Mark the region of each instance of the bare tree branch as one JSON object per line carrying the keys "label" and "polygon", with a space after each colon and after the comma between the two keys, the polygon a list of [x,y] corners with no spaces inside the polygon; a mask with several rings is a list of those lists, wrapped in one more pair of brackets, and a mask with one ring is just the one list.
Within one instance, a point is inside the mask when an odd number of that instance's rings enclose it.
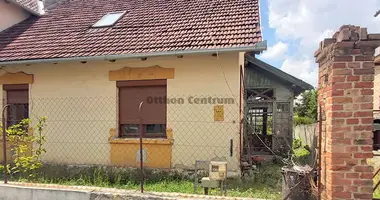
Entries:
{"label": "bare tree branch", "polygon": [[379,16],[380,14],[380,10],[378,10],[374,16],[375,17]]}

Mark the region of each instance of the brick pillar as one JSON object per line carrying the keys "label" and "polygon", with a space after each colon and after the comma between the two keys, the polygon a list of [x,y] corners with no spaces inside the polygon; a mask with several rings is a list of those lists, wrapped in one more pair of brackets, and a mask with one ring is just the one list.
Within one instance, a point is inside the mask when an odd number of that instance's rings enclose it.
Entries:
{"label": "brick pillar", "polygon": [[320,43],[320,48],[315,52],[316,61],[319,65],[319,101],[323,115],[322,132],[322,144],[318,145],[322,148],[321,176],[322,190],[321,199],[337,200],[342,199],[372,199],[372,178],[373,168],[367,164],[366,159],[373,157],[372,148],[373,99],[374,59],[374,49],[380,45],[380,34],[367,34],[366,28],[362,28],[355,26],[342,26],[339,31],[334,34],[333,38],[326,39]]}

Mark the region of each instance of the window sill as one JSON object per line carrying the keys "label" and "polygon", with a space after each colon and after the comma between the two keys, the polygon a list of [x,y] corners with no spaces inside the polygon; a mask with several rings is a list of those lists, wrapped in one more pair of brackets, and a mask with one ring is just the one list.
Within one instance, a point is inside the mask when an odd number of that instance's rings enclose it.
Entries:
{"label": "window sill", "polygon": [[[166,132],[167,138],[143,138],[142,144],[146,144],[165,145],[171,145],[174,143],[173,134],[172,130],[168,128]],[[138,138],[120,138],[116,136],[116,132],[114,128],[110,129],[110,136],[108,140],[110,144],[138,144],[140,143],[140,139]]]}
{"label": "window sill", "polygon": [[[111,138],[109,141],[109,143],[114,144],[138,144],[140,143],[140,139],[138,138]],[[168,139],[152,138],[144,138],[142,142],[144,143],[142,144],[150,144],[165,145],[169,145],[173,144],[173,140]]]}

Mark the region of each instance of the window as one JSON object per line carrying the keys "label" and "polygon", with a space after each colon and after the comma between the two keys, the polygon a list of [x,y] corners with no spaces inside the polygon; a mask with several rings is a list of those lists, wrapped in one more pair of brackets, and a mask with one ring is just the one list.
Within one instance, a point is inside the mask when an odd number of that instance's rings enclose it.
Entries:
{"label": "window", "polygon": [[277,103],[277,112],[281,112],[282,114],[282,112],[286,113],[290,112],[290,104],[288,103]]}
{"label": "window", "polygon": [[6,104],[11,105],[7,108],[6,125],[8,127],[17,124],[22,120],[29,117],[29,99],[28,88],[29,88],[28,84],[15,84],[13,85],[3,85],[3,90],[5,91],[6,99]]}
{"label": "window", "polygon": [[[141,131],[144,138],[166,138],[166,101],[148,101],[148,99],[166,99],[167,88],[166,87],[166,80],[149,80],[145,81],[118,81],[117,85],[119,92],[119,136],[128,138],[139,137]],[[139,106],[141,102],[144,102],[142,107],[141,114],[139,111]],[[140,130],[140,118],[142,125],[142,130]]]}
{"label": "window", "polygon": [[257,134],[269,135],[272,134],[272,120],[273,122],[272,113],[265,107],[261,108],[250,108],[248,111],[248,123],[249,129],[251,132],[255,132]]}
{"label": "window", "polygon": [[103,16],[100,20],[95,23],[92,27],[103,27],[112,26],[127,12],[125,11],[121,11],[119,12],[115,12],[109,13]]}

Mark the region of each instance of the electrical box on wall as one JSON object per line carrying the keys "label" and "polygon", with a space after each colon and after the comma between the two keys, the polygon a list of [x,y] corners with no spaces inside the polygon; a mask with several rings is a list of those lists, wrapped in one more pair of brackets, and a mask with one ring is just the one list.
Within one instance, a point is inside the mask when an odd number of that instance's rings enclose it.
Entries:
{"label": "electrical box on wall", "polygon": [[226,179],[227,177],[227,162],[221,162],[211,161],[210,164],[209,174],[209,178],[212,180],[220,180],[222,181]]}

